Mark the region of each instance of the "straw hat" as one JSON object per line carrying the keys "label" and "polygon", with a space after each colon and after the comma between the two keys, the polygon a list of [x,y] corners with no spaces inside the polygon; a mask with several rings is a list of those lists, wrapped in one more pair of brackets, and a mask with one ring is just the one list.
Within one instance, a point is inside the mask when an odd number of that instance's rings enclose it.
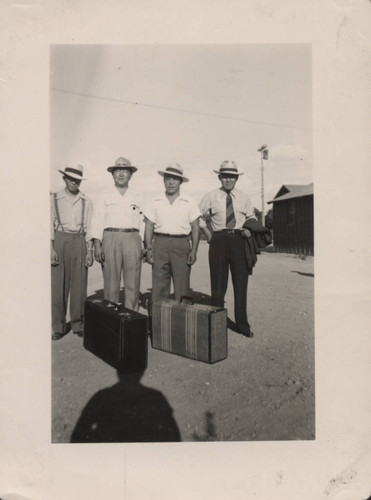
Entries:
{"label": "straw hat", "polygon": [[219,171],[215,170],[213,171],[219,175],[222,174],[244,175],[244,172],[239,172],[236,164],[234,161],[226,160],[221,163]]}
{"label": "straw hat", "polygon": [[190,180],[184,176],[183,173],[183,168],[177,163],[173,163],[168,166],[167,166],[165,170],[159,170],[158,173],[162,176],[167,175],[165,174],[181,178],[183,182],[187,182]]}
{"label": "straw hat", "polygon": [[58,169],[59,172],[64,175],[68,177],[76,179],[81,181],[82,180],[87,179],[83,177],[83,166],[81,165],[77,165],[77,166],[73,168],[71,167],[67,167],[63,170]]}
{"label": "straw hat", "polygon": [[131,164],[130,160],[127,159],[121,156],[116,160],[114,165],[113,166],[109,166],[107,169],[108,172],[112,172],[116,169],[121,168],[125,168],[129,169],[133,173],[137,171],[137,168]]}

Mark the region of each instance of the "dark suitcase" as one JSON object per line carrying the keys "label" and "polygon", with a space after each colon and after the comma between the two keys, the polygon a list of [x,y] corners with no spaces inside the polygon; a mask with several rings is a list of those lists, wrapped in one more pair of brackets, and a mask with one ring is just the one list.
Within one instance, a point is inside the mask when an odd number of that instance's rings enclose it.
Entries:
{"label": "dark suitcase", "polygon": [[152,347],[164,351],[211,364],[226,358],[227,354],[227,310],[206,305],[193,303],[188,300],[180,302],[168,299],[151,303],[151,311]]}
{"label": "dark suitcase", "polygon": [[148,320],[147,316],[131,310],[127,309],[121,305],[104,300],[88,300],[85,301],[84,334],[83,344],[86,349],[116,369],[127,373],[144,371],[147,366],[148,338]]}

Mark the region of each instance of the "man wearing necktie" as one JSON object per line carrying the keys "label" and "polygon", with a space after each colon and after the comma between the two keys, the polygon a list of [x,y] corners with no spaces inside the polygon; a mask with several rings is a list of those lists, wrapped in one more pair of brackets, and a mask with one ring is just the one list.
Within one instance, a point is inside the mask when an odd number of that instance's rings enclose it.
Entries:
{"label": "man wearing necktie", "polygon": [[231,272],[234,292],[234,305],[235,321],[238,332],[247,337],[253,337],[247,317],[247,301],[248,271],[245,258],[245,241],[241,234],[249,231],[242,227],[247,219],[256,219],[250,199],[244,192],[235,188],[237,180],[243,173],[239,172],[234,161],[223,161],[219,170],[215,170],[221,183],[221,187],[207,193],[203,198],[200,204],[200,209],[204,217],[209,217],[211,222],[212,236],[207,229],[201,226],[210,244],[209,253],[209,262],[211,282],[211,302],[213,306],[224,307],[224,299],[228,284],[229,268]]}

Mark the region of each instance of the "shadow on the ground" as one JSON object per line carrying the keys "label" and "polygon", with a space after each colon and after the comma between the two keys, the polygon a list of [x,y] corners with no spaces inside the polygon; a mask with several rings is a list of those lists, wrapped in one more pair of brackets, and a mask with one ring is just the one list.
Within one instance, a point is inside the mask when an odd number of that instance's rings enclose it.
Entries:
{"label": "shadow on the ground", "polygon": [[[193,298],[195,303],[209,305],[211,304],[211,297],[203,292],[199,292],[191,289],[189,295],[189,297]],[[148,291],[144,293],[140,293],[139,300],[139,305],[145,309],[148,309],[148,305],[150,304],[151,300],[151,293],[152,289],[148,289]],[[169,298],[175,301],[175,296],[173,292]]]}
{"label": "shadow on the ground", "polygon": [[192,435],[194,441],[215,441],[217,437],[217,435],[214,422],[214,415],[211,411],[206,411],[205,414],[205,421],[204,425],[205,431],[203,435],[200,435],[195,432]]}
{"label": "shadow on the ground", "polygon": [[274,248],[272,244],[271,244],[266,247],[260,249],[260,252],[263,253],[275,253]]}
{"label": "shadow on the ground", "polygon": [[[87,299],[92,300],[103,300],[104,296],[104,290],[102,289],[98,289],[100,290],[95,290],[94,293],[88,296]],[[125,295],[125,290],[124,288],[120,288],[119,297],[119,303],[124,303]]]}
{"label": "shadow on the ground", "polygon": [[150,288],[144,293],[140,292],[139,295],[139,306],[146,310],[148,310],[151,300],[151,295],[152,289]]}
{"label": "shadow on the ground", "polygon": [[[209,305],[211,304],[211,296],[206,294],[203,292],[199,292],[192,289],[191,288],[189,296],[194,299],[195,303]],[[145,292],[139,292],[139,306],[147,310],[149,305],[151,301],[151,295],[152,289],[150,288]],[[98,289],[92,294],[87,297],[90,300],[103,300],[103,289]],[[121,287],[119,297],[119,302],[124,304],[125,294],[125,289]],[[169,298],[174,300],[175,298],[174,294],[171,294]]]}
{"label": "shadow on the ground", "polygon": [[211,296],[206,294],[203,292],[199,292],[192,289],[191,289],[190,293],[190,297],[191,297],[194,299],[195,303],[207,305],[211,305]]}
{"label": "shadow on the ground", "polygon": [[293,271],[293,270],[290,272],[295,273],[296,273],[300,275],[310,277],[314,277],[314,274],[312,273],[306,273],[298,271]]}
{"label": "shadow on the ground", "polygon": [[71,435],[71,443],[101,443],[124,442],[180,442],[181,438],[177,424],[173,416],[173,410],[161,392],[141,385],[140,382],[143,372],[126,374],[118,373],[119,382],[112,386],[99,391],[92,397],[83,410]]}
{"label": "shadow on the ground", "polygon": [[240,333],[240,332],[237,327],[236,323],[233,321],[228,317],[227,320],[227,327],[228,329],[234,331],[232,332]]}

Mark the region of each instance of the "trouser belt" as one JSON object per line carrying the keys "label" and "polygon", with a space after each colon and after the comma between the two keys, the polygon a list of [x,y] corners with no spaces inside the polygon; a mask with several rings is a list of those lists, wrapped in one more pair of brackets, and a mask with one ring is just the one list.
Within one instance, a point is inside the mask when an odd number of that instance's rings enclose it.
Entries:
{"label": "trouser belt", "polygon": [[154,235],[157,236],[173,238],[185,238],[189,236],[188,234],[172,234],[164,233],[154,232]]}
{"label": "trouser belt", "polygon": [[222,230],[214,231],[214,233],[223,233],[234,234],[238,234],[242,232],[242,230],[240,229],[224,229]]}
{"label": "trouser belt", "polygon": [[86,233],[82,231],[70,232],[62,230],[57,229],[56,231],[55,229],[55,233],[58,233],[59,235],[72,236],[81,236],[85,237],[85,235]]}
{"label": "trouser belt", "polygon": [[139,229],[133,228],[114,228],[108,227],[110,228],[105,228],[104,231],[115,232],[139,232]]}

